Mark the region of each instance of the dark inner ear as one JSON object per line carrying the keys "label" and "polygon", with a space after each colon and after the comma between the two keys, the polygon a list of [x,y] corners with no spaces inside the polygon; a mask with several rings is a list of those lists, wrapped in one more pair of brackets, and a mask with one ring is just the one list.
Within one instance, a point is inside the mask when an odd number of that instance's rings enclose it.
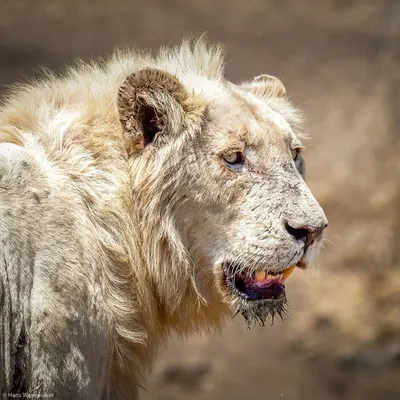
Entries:
{"label": "dark inner ear", "polygon": [[142,123],[143,129],[144,146],[151,144],[154,140],[157,134],[160,130],[158,124],[158,120],[156,112],[154,108],[150,107],[145,107],[143,111]]}
{"label": "dark inner ear", "polygon": [[179,134],[186,122],[197,121],[203,112],[203,104],[192,99],[183,85],[177,78],[165,71],[154,69],[145,68],[129,75],[121,85],[118,92],[117,105],[120,121],[123,128],[123,137],[127,154],[131,156],[141,151],[147,146],[161,147],[168,142],[168,138]]}

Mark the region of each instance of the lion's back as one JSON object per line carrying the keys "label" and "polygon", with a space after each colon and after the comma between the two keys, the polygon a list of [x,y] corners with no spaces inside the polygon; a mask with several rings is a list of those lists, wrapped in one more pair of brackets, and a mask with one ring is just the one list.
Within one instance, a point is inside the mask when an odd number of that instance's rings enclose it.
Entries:
{"label": "lion's back", "polygon": [[[69,196],[53,185],[53,178],[37,157],[18,145],[7,143],[0,143],[0,341],[0,391],[14,393],[34,392],[34,388],[42,386],[63,399],[63,390],[71,394],[71,387],[76,387],[76,397],[89,396],[96,392],[101,398],[108,361],[107,338],[101,327],[106,324],[100,296],[93,284],[93,277],[86,269],[88,256],[84,254],[78,224],[83,224],[70,209],[72,205],[67,203]],[[98,321],[93,322],[93,312],[97,315]],[[93,382],[104,382],[97,387]],[[48,366],[54,363],[54,369]]]}
{"label": "lion's back", "polygon": [[33,238],[39,234],[35,231],[39,228],[37,221],[40,216],[40,207],[36,204],[39,198],[36,193],[29,193],[34,185],[36,179],[40,179],[35,162],[21,146],[3,142],[0,146],[0,292],[0,314],[0,329],[4,343],[0,348],[0,359],[2,364],[0,370],[0,384],[2,391],[8,390],[13,393],[20,391],[25,386],[23,369],[27,362],[28,355],[25,347],[27,342],[26,325],[29,315],[30,291],[33,285],[34,243]]}

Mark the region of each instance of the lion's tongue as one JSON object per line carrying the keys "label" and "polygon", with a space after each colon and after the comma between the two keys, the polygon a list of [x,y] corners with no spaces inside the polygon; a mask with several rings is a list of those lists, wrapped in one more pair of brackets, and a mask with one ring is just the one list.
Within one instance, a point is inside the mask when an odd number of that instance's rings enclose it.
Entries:
{"label": "lion's tongue", "polygon": [[235,277],[238,285],[241,281],[243,285],[249,289],[264,289],[268,288],[273,285],[284,286],[286,280],[294,270],[295,266],[289,268],[283,272],[279,274],[268,274],[264,271],[259,270],[254,273],[250,275],[248,271],[244,270],[236,274]]}

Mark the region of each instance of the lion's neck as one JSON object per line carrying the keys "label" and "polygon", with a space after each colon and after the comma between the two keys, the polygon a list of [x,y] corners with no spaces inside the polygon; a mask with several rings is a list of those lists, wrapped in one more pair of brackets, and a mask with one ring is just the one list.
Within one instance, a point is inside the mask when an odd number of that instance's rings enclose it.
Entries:
{"label": "lion's neck", "polygon": [[184,335],[218,329],[229,312],[228,307],[222,302],[220,297],[213,288],[215,282],[209,277],[204,277],[203,283],[208,289],[207,294],[200,292],[194,270],[202,268],[196,267],[196,262],[201,260],[190,259],[179,251],[186,248],[182,242],[180,249],[176,249],[176,243],[172,243],[165,237],[161,240],[153,240],[160,236],[159,228],[162,222],[154,225],[147,225],[146,235],[142,233],[140,240],[144,248],[148,250],[144,252],[144,262],[141,266],[142,272],[138,274],[138,278],[143,280],[139,285],[142,289],[140,303],[148,305],[148,326],[147,330],[156,341],[165,339],[171,331]]}

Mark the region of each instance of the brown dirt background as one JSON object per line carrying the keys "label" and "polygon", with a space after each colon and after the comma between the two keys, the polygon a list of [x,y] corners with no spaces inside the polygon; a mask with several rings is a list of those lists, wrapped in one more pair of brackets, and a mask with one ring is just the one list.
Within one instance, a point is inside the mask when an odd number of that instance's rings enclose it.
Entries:
{"label": "brown dirt background", "polygon": [[316,266],[307,271],[295,273],[288,284],[291,317],[284,323],[278,322],[272,327],[247,330],[241,317],[234,319],[221,333],[209,338],[197,337],[185,341],[171,340],[159,358],[142,399],[173,400],[252,399],[281,400],[399,400],[400,396],[400,260],[398,248],[400,237],[400,131],[400,2],[396,0],[285,0],[130,0],[0,0],[0,82],[2,92],[7,84],[36,75],[38,64],[58,70],[77,57],[87,58],[107,54],[117,45],[153,48],[180,40],[183,34],[199,35],[206,31],[210,40],[223,42],[227,51],[227,76],[236,82],[265,72],[281,77],[294,100],[305,112],[311,137],[306,152],[309,185],[325,209],[330,222],[323,252]]}

